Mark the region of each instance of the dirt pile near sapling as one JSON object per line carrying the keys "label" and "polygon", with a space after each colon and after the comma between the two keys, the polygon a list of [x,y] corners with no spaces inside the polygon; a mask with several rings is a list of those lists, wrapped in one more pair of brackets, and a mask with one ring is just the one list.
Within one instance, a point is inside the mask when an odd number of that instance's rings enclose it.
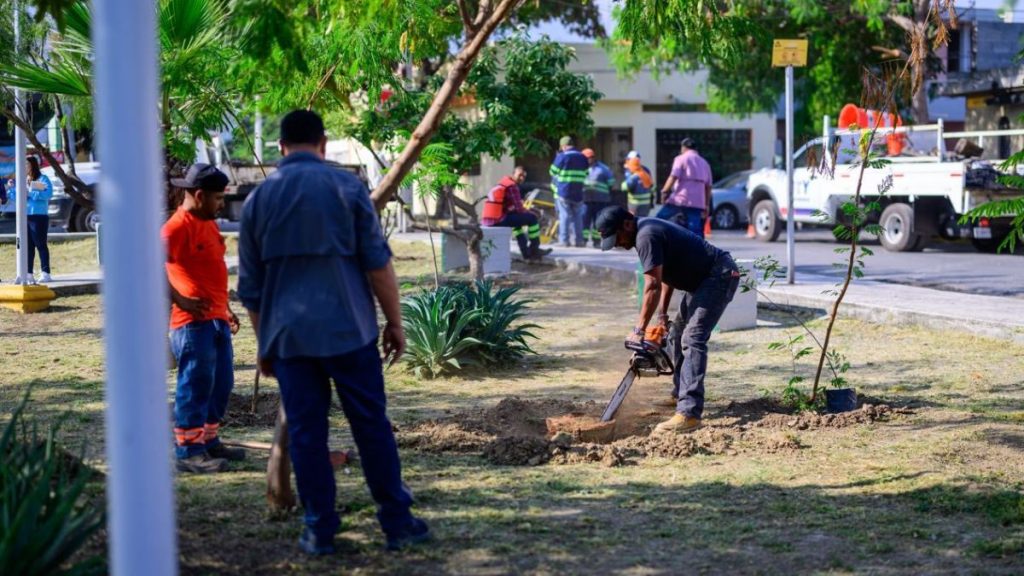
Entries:
{"label": "dirt pile near sapling", "polygon": [[798,430],[805,430],[829,428],[843,428],[856,425],[868,424],[878,421],[887,421],[899,416],[911,414],[911,410],[907,408],[894,408],[888,405],[880,405],[864,404],[859,409],[847,412],[832,414],[821,414],[810,412],[805,412],[797,414],[770,414],[758,421],[754,425],[761,428],[786,428]]}
{"label": "dirt pile near sapling", "polygon": [[408,429],[399,429],[396,437],[399,447],[434,453],[470,453],[479,452],[496,438],[492,435],[465,429],[456,424],[432,421],[420,424]]}
{"label": "dirt pile near sapling", "polygon": [[226,426],[249,427],[274,427],[280,404],[280,394],[271,392],[261,392],[257,399],[256,413],[252,413],[252,395],[232,393],[229,398],[227,410],[223,422]]}
{"label": "dirt pile near sapling", "polygon": [[549,399],[530,401],[515,397],[509,397],[503,399],[493,407],[456,414],[447,421],[458,425],[464,429],[499,436],[545,437],[547,433],[546,419],[567,414],[592,415],[600,415],[600,407],[593,401],[580,404],[565,400]]}
{"label": "dirt pile near sapling", "polygon": [[548,462],[551,457],[552,443],[542,438],[526,436],[509,436],[498,438],[484,446],[483,457],[493,464],[504,465],[526,465],[535,466]]}

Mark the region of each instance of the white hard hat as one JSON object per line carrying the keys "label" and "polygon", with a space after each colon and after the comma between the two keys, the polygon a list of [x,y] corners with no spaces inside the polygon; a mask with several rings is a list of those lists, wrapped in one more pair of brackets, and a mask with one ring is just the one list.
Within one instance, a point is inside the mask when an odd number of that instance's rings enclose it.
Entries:
{"label": "white hard hat", "polygon": [[627,155],[626,159],[628,160],[634,158],[639,158],[640,156],[639,152],[635,150],[631,150]]}

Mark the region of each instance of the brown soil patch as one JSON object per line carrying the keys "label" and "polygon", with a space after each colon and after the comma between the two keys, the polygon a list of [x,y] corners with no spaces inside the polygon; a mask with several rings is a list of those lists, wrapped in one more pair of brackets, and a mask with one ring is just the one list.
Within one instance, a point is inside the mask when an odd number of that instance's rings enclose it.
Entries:
{"label": "brown soil patch", "polygon": [[280,403],[280,397],[278,393],[265,392],[259,394],[255,413],[252,412],[252,395],[231,393],[223,423],[227,426],[248,427],[274,427]]}
{"label": "brown soil patch", "polygon": [[722,409],[708,408],[702,429],[688,435],[666,434],[651,435],[652,426],[672,415],[672,408],[655,406],[645,401],[642,393],[627,398],[614,421],[605,423],[598,419],[602,407],[593,401],[581,404],[560,400],[529,401],[517,397],[505,398],[491,408],[458,413],[443,419],[420,423],[398,431],[399,446],[432,453],[479,453],[489,462],[500,465],[522,465],[598,463],[607,466],[623,466],[644,458],[682,458],[698,455],[736,455],[742,452],[769,454],[804,449],[796,431],[839,428],[889,420],[912,412],[906,408],[897,408],[884,404],[865,404],[855,411],[839,414],[794,413],[770,399],[731,402]]}

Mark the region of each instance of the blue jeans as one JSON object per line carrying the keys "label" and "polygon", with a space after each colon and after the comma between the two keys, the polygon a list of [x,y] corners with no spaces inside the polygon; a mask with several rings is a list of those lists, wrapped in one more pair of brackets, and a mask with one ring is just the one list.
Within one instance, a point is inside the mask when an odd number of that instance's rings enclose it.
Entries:
{"label": "blue jeans", "polygon": [[273,368],[279,384],[290,436],[289,448],[306,525],[323,542],[332,541],[340,523],[335,507],[336,485],[328,447],[328,414],[331,402],[331,379],[339,397],[361,459],[363,472],[372,496],[378,505],[377,517],[385,534],[391,535],[406,529],[413,520],[410,510],[412,494],[402,481],[399,457],[391,424],[387,417],[381,358],[375,342],[354,352],[327,358],[301,357],[273,360]]}
{"label": "blue jeans", "polygon": [[657,218],[673,222],[704,238],[704,220],[702,216],[703,209],[664,204],[659,210],[656,215]]}
{"label": "blue jeans", "polygon": [[219,444],[219,424],[224,415],[233,386],[233,356],[232,337],[228,323],[223,320],[218,319],[191,323],[170,332],[171,347],[178,366],[174,413],[175,418],[176,454],[177,458],[186,458],[205,452],[207,448]]}
{"label": "blue jeans", "polygon": [[48,248],[48,239],[49,215],[27,215],[28,233],[28,273],[32,275],[35,253],[38,249],[41,268],[42,273],[50,273],[50,256]]}
{"label": "blue jeans", "polygon": [[[583,225],[586,209],[586,205],[581,201],[572,201],[558,195],[557,200],[557,207],[559,222],[559,242],[566,245],[573,244],[581,247],[584,243]],[[570,226],[572,228],[574,241],[570,243]]]}
{"label": "blue jeans", "polygon": [[673,396],[678,397],[677,412],[687,416],[702,418],[704,399],[704,384],[707,368],[707,346],[711,333],[734,296],[739,284],[738,268],[730,256],[724,254],[714,264],[710,275],[691,293],[684,293],[669,336],[675,369],[673,377]]}

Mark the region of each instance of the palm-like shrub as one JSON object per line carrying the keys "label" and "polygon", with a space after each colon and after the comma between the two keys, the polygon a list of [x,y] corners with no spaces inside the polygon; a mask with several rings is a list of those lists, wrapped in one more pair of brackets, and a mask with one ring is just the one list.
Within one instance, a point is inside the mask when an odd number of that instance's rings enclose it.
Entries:
{"label": "palm-like shrub", "polygon": [[90,472],[85,466],[68,465],[55,439],[56,428],[51,428],[43,439],[34,425],[30,427],[22,418],[28,395],[15,411],[0,437],[0,574],[31,576],[57,574],[90,574],[103,572],[102,559],[96,556],[72,563],[75,553],[102,524],[101,513],[81,500]]}
{"label": "palm-like shrub", "polygon": [[495,289],[490,280],[476,282],[476,291],[466,289],[467,309],[481,312],[478,318],[467,327],[470,336],[480,341],[482,345],[478,350],[484,364],[493,365],[509,365],[526,355],[534,352],[527,342],[527,338],[537,338],[530,330],[540,327],[532,323],[513,325],[518,321],[525,317],[528,307],[533,301],[528,299],[513,299],[521,288],[514,286]]}
{"label": "palm-like shrub", "polygon": [[445,285],[433,291],[426,291],[404,299],[402,305],[404,326],[408,341],[407,352],[408,364],[418,376],[434,377],[444,372],[458,370],[467,365],[501,366],[510,364],[533,352],[526,339],[536,337],[531,331],[537,324],[515,324],[525,317],[531,300],[515,299],[519,287],[495,288],[491,281],[478,281],[474,285],[460,284]]}
{"label": "palm-like shrub", "polygon": [[403,323],[407,338],[407,355],[409,365],[418,376],[434,377],[447,370],[461,369],[463,365],[473,362],[471,352],[480,345],[480,341],[465,335],[466,327],[480,316],[479,311],[465,311],[465,293],[460,287],[442,286],[436,290],[423,292],[405,299],[402,303]]}

